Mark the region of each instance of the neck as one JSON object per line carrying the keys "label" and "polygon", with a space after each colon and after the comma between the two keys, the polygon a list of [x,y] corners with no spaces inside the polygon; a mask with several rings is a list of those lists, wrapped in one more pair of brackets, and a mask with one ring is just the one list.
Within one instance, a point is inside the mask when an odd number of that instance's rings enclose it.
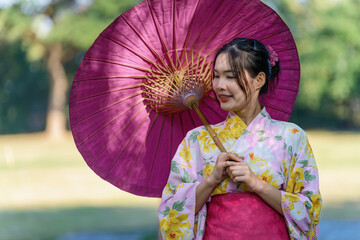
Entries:
{"label": "neck", "polygon": [[253,103],[249,103],[249,104],[245,110],[235,112],[235,114],[239,116],[246,125],[248,126],[252,121],[261,111],[261,107],[259,102],[257,101]]}

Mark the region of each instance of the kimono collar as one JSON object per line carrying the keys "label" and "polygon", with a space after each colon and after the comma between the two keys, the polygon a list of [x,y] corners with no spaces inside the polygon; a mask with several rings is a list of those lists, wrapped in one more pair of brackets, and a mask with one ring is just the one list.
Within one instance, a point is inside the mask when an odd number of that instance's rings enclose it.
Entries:
{"label": "kimono collar", "polygon": [[263,107],[261,111],[251,122],[248,126],[242,121],[242,119],[233,112],[229,112],[229,113],[225,121],[225,126],[241,126],[238,130],[236,134],[236,138],[240,137],[243,133],[244,131],[247,132],[256,131],[264,129],[266,124],[270,122],[271,118],[267,111],[265,107]]}

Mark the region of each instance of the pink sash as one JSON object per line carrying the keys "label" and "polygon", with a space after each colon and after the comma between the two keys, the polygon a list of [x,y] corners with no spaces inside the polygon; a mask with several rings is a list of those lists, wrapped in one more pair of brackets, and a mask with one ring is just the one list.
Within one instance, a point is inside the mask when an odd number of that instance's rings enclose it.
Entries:
{"label": "pink sash", "polygon": [[279,214],[262,200],[257,194],[245,192],[243,193],[231,193],[223,195],[219,195],[213,196],[208,206],[208,213],[206,223],[206,228],[203,240],[235,240],[239,239],[244,240],[254,239],[259,240],[288,240],[289,236],[285,222],[284,217]]}

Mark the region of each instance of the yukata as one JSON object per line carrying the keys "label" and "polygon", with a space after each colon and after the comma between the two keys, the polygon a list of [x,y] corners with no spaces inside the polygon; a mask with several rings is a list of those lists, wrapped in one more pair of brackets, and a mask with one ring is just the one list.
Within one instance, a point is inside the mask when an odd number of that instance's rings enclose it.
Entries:
{"label": "yukata", "polygon": [[[316,239],[318,231],[319,216],[322,204],[322,200],[319,190],[318,172],[313,153],[305,132],[295,124],[271,119],[264,106],[264,108],[248,126],[235,114],[230,112],[225,121],[212,126],[227,151],[245,157],[245,161],[256,176],[270,184],[281,191],[281,205],[287,229],[291,239]],[[188,239],[202,239],[206,228],[205,224],[207,213],[207,203],[195,215],[196,193],[196,188],[201,181],[210,175],[213,170],[220,151],[203,125],[189,131],[179,146],[171,164],[171,169],[168,181],[163,191],[159,211],[160,228],[164,240],[173,239],[179,240]],[[243,192],[251,192],[244,184],[232,182],[230,178],[226,178],[215,188],[208,200],[210,203],[212,195]]]}

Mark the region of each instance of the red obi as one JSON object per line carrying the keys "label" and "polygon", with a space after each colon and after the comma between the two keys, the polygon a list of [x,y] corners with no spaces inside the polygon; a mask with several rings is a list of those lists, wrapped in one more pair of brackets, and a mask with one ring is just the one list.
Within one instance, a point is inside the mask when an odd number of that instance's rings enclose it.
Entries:
{"label": "red obi", "polygon": [[231,193],[223,195],[217,195],[212,197],[211,201],[208,205],[208,212],[204,237],[203,240],[235,240],[239,239],[244,240],[252,239],[261,240],[288,240],[289,236],[284,218],[260,198],[257,194],[245,192],[243,193]]}

